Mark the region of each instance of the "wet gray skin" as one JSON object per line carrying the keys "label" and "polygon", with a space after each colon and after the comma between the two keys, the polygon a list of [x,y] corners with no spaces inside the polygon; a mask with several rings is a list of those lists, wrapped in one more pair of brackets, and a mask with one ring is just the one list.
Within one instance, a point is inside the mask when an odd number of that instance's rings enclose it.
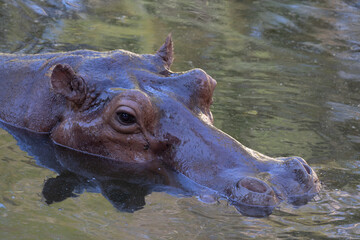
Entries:
{"label": "wet gray skin", "polygon": [[280,158],[271,158],[247,148],[225,133],[213,126],[213,118],[209,108],[212,103],[212,95],[217,82],[201,69],[194,69],[187,72],[173,73],[170,69],[173,59],[173,44],[170,35],[155,55],[139,55],[124,51],[103,52],[81,51],[65,53],[37,55],[0,55],[2,76],[0,80],[4,87],[0,91],[0,118],[10,124],[37,132],[49,132],[53,142],[78,150],[114,159],[120,161],[148,164],[161,162],[197,183],[216,191],[220,195],[226,198],[243,214],[254,216],[267,216],[283,199],[297,205],[307,203],[320,189],[320,183],[316,174],[304,160],[298,157]]}
{"label": "wet gray skin", "polygon": [[[225,133],[203,120],[205,117],[197,116],[186,110],[180,108],[181,103],[166,96],[161,102],[160,108],[166,117],[161,118],[161,127],[160,135],[170,136],[180,139],[173,148],[177,150],[173,152],[172,158],[163,159],[164,162],[175,162],[175,168],[196,182],[209,187],[219,192],[230,200],[232,204],[236,206],[239,211],[246,215],[257,215],[262,216],[270,214],[273,209],[280,201],[285,200],[295,205],[301,205],[306,203],[320,191],[320,183],[318,177],[305,160],[299,157],[271,158],[246,147]],[[192,117],[193,121],[186,121]]]}

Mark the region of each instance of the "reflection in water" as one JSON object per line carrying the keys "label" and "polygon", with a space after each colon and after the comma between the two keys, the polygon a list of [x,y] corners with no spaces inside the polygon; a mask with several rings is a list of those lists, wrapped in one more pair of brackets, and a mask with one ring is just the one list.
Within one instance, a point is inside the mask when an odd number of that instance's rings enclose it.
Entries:
{"label": "reflection in water", "polygon": [[55,202],[60,202],[70,197],[76,197],[86,191],[89,192],[100,193],[116,208],[121,211],[128,212],[132,212],[142,209],[145,204],[145,196],[154,191],[164,191],[171,194],[181,196],[186,196],[206,194],[210,196],[215,193],[198,185],[182,175],[166,169],[163,165],[153,162],[149,164],[141,164],[121,162],[89,154],[76,151],[53,143],[50,139],[47,134],[39,134],[16,128],[2,123],[0,126],[8,131],[17,141],[21,149],[28,152],[28,154],[35,158],[38,165],[48,168],[60,175],[53,178],[48,178],[44,183],[42,194],[46,203],[51,204]]}
{"label": "reflection in water", "polygon": [[[154,191],[162,191],[179,196],[199,196],[200,201],[211,203],[215,203],[219,197],[215,191],[199,185],[181,174],[168,169],[163,165],[155,161],[145,164],[141,164],[117,161],[86,153],[81,152],[53,143],[50,139],[47,134],[39,134],[16,128],[3,123],[0,126],[8,131],[17,141],[20,148],[28,152],[36,161],[38,165],[48,168],[60,174],[53,178],[48,178],[44,183],[42,194],[46,203],[50,204],[63,201],[71,197],[76,197],[85,192],[100,193],[117,209],[123,212],[133,212],[142,209],[145,204],[145,197]],[[234,201],[230,203],[241,213],[246,216],[259,217],[269,216],[272,212],[275,206],[261,205],[255,204],[255,206],[248,203]],[[308,198],[296,196],[288,201],[295,206],[305,205],[309,200]],[[246,201],[252,202],[252,199]]]}
{"label": "reflection in water", "polygon": [[[158,43],[171,31],[176,44],[176,58],[174,70],[186,70],[192,67],[202,67],[218,81],[213,110],[215,125],[250,147],[271,156],[299,155],[304,157],[316,170],[325,187],[316,202],[295,210],[283,205],[268,219],[250,219],[234,214],[234,210],[221,204],[213,208],[202,205],[190,198],[180,199],[152,192],[144,198],[149,206],[131,215],[111,215],[103,200],[86,194],[93,185],[88,184],[80,202],[75,198],[62,202],[62,211],[52,208],[39,207],[36,186],[40,189],[44,185],[42,176],[49,175],[56,179],[52,174],[35,166],[34,159],[19,151],[10,135],[3,132],[0,136],[0,237],[5,239],[25,236],[24,225],[27,237],[39,238],[37,231],[42,232],[42,237],[57,238],[43,229],[49,229],[68,238],[89,239],[103,238],[116,239],[121,235],[126,239],[209,239],[270,238],[357,238],[360,233],[360,187],[359,182],[360,170],[360,123],[358,118],[360,98],[360,50],[360,6],[358,1],[338,0],[306,1],[281,1],[277,0],[261,1],[146,0],[134,1],[66,0],[62,1],[20,0],[0,1],[0,52],[39,53],[80,49],[109,50],[119,48],[137,52],[155,52]],[[60,176],[72,186],[85,180],[64,173]],[[83,190],[78,186],[73,188],[76,195]],[[56,165],[47,167],[56,170]],[[51,180],[45,185],[51,186]]]}

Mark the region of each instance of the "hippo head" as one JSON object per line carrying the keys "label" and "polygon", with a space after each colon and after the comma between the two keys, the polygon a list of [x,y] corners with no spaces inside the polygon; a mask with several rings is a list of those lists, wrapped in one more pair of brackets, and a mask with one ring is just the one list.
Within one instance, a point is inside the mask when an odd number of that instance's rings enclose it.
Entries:
{"label": "hippo head", "polygon": [[295,204],[304,204],[319,191],[320,185],[317,175],[301,157],[272,158],[247,148],[231,137],[213,126],[213,117],[210,111],[212,96],[217,82],[201,69],[194,69],[186,72],[176,73],[169,70],[173,60],[173,44],[170,35],[163,46],[153,55],[139,55],[121,50],[103,53],[87,51],[75,52],[69,61],[63,59],[51,68],[51,86],[54,92],[63,97],[67,107],[57,125],[51,132],[52,139],[57,143],[78,150],[126,162],[152,165],[157,161],[186,176],[197,183],[214,190],[221,196],[227,198],[242,213],[262,216],[270,214],[273,208],[283,199]]}

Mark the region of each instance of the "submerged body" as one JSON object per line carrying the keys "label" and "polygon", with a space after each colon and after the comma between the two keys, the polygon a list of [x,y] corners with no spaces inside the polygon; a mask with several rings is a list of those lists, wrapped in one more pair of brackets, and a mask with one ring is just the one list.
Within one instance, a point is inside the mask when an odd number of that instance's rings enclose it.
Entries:
{"label": "submerged body", "polygon": [[265,209],[260,215],[270,214],[273,208],[283,199],[295,204],[304,204],[320,191],[320,183],[315,173],[301,157],[272,158],[247,148],[212,125],[213,119],[210,109],[216,81],[199,68],[181,73],[174,73],[169,70],[173,60],[172,40],[169,36],[164,44],[155,55],[139,55],[121,50],[108,52],[82,51],[63,53],[32,55],[0,55],[1,81],[0,98],[0,119],[10,124],[36,132],[49,133],[54,142],[78,150],[125,162],[144,164],[148,165],[161,163],[186,176],[197,183],[214,190],[226,198],[241,211],[241,206],[248,206],[256,210]]}

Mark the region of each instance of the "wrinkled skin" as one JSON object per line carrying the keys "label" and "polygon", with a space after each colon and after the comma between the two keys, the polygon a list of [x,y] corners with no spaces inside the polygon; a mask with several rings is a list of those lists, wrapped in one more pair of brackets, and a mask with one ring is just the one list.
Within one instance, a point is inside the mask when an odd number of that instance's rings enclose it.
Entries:
{"label": "wrinkled skin", "polygon": [[[298,205],[305,203],[320,191],[320,183],[316,174],[303,159],[298,157],[280,158],[272,158],[247,148],[231,137],[213,126],[213,119],[210,109],[216,81],[200,69],[194,69],[187,72],[174,73],[169,70],[173,60],[173,45],[170,35],[155,55],[138,55],[127,51],[119,50],[109,52],[79,51],[64,53],[33,55],[0,55],[1,80],[0,99],[0,117],[4,122],[36,132],[49,133],[54,142],[78,150],[125,162],[133,162],[147,164],[160,162],[181,173],[197,183],[214,190],[226,198],[241,212],[241,206],[250,206],[254,208],[254,215],[268,215],[282,199]],[[259,209],[263,210],[261,214],[256,214]]]}

